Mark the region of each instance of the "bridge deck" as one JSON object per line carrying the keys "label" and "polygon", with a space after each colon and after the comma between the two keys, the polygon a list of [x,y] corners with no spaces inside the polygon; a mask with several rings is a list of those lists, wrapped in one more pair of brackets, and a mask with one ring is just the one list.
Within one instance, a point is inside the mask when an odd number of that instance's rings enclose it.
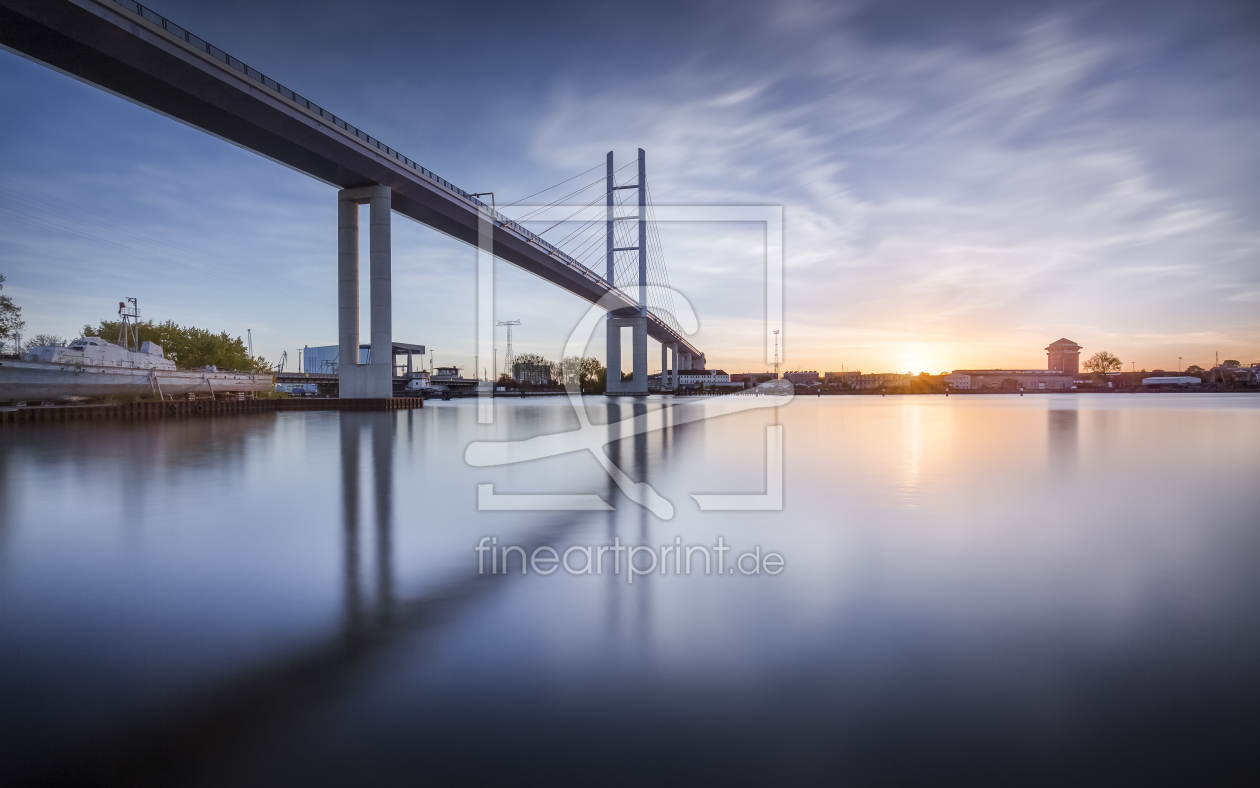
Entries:
{"label": "bridge deck", "polygon": [[[340,188],[379,184],[391,187],[393,210],[470,245],[477,245],[479,216],[491,210],[475,198],[362,131],[171,22],[129,0],[0,0],[0,46]],[[593,303],[611,292],[617,309],[635,308],[636,298],[608,285],[601,276],[505,217],[494,213],[493,254]],[[657,316],[649,312],[648,335],[698,356],[700,351]]]}

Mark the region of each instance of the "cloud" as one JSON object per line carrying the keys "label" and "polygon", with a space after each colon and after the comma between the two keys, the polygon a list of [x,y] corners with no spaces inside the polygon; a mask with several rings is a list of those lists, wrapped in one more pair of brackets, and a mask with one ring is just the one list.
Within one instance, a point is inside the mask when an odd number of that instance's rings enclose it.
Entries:
{"label": "cloud", "polygon": [[[1217,6],[1190,12],[1115,3],[1042,6],[819,2],[690,4],[646,8],[619,21],[611,47],[607,17],[581,6],[475,13],[452,8],[439,15],[399,7],[389,30],[345,18],[342,11],[297,15],[273,8],[249,29],[230,26],[231,12],[174,1],[169,15],[296,86],[467,189],[497,191],[500,204],[598,164],[611,147],[622,164],[643,146],[653,198],[663,204],[784,204],[786,211],[788,349],[803,364],[878,367],[893,347],[947,339],[975,364],[1040,364],[1045,341],[1064,335],[1119,351],[1169,355],[1165,344],[1209,336],[1235,357],[1260,354],[1253,295],[1260,291],[1256,133],[1259,125],[1257,35]],[[332,198],[325,186],[5,54],[0,109],[11,122],[0,134],[6,175],[58,188],[57,194],[223,260],[226,268],[332,298]],[[82,314],[115,269],[144,287],[146,302],[243,326],[263,313],[287,345],[332,335],[332,313],[185,274],[138,253],[130,256],[9,222],[0,227],[11,287],[39,313]],[[727,368],[761,365],[763,234],[752,226],[690,226],[663,230],[672,283],[694,299],[709,357]],[[395,246],[397,331],[471,359],[472,250],[399,220]],[[501,275],[503,307],[531,320],[528,342],[559,343],[582,307],[574,297],[506,268]],[[43,293],[49,260],[85,276]],[[432,46],[417,48],[411,29],[427,23]],[[339,51],[345,34],[360,42],[352,58]],[[474,29],[481,55],[462,57]]]}
{"label": "cloud", "polygon": [[[1176,304],[1207,326],[1226,320],[1211,292],[1257,264],[1253,230],[1234,191],[1203,189],[1192,175],[1195,162],[1230,157],[1234,151],[1199,148],[1204,122],[1168,113],[1155,134],[1147,121],[1125,114],[1138,98],[1159,90],[1181,107],[1185,85],[1163,83],[1143,69],[1159,41],[1091,34],[1071,13],[1050,14],[1009,30],[1001,46],[978,47],[964,40],[931,44],[870,41],[844,17],[831,26],[765,25],[754,67],[709,50],[665,73],[648,73],[598,88],[566,79],[555,86],[533,128],[533,155],[570,167],[595,157],[602,148],[647,148],[653,194],[661,203],[784,203],[788,221],[789,321],[841,328],[952,325],[975,343],[1011,315],[1056,336],[1071,311],[1107,314],[1100,324],[1116,328],[1126,320],[1135,335],[1149,334],[1151,304]],[[745,311],[750,301],[709,273],[721,270],[729,250],[716,243],[707,253],[693,246],[670,266],[675,283],[708,291],[701,301]],[[1162,166],[1172,153],[1189,161],[1182,173]],[[1233,341],[1255,343],[1260,337],[1254,327]],[[797,352],[826,353],[822,340]]]}

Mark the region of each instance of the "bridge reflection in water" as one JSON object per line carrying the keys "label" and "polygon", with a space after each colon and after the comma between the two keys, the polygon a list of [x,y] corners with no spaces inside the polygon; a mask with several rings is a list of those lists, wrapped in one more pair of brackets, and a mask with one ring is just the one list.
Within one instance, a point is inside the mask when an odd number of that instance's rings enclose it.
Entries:
{"label": "bridge reflection in water", "polygon": [[[612,440],[606,450],[631,478],[649,482],[677,506],[671,522],[629,502],[589,456],[566,455],[486,471],[459,460],[470,441],[529,437],[577,426],[566,401],[500,401],[494,427],[479,426],[475,402],[453,402],[401,413],[296,413],[177,423],[35,425],[6,432],[0,445],[0,711],[0,781],[9,784],[477,784],[539,774],[570,784],[649,780],[826,783],[838,774],[858,784],[966,781],[980,763],[1001,783],[1070,782],[1072,774],[1198,774],[1205,752],[1224,765],[1249,737],[1259,692],[1258,548],[1251,523],[1260,450],[1254,443],[1203,439],[1257,426],[1260,410],[1248,400],[1055,395],[1044,397],[804,398],[777,413],[750,412]],[[484,534],[499,534],[501,546],[709,543],[722,534],[741,551],[759,543],[788,557],[780,577],[568,576],[477,575],[473,544]],[[785,511],[707,514],[686,505],[689,492],[758,492],[765,483],[764,429],[776,420],[784,426]],[[597,493],[617,506],[614,512],[544,514],[476,511],[476,484],[490,481],[507,493]],[[587,412],[618,438],[621,421],[661,407],[664,401],[591,401]],[[296,488],[300,498],[268,509],[273,489]],[[1176,445],[1185,462],[1166,463],[1167,446]]]}
{"label": "bridge reflection in water", "polygon": [[[409,650],[419,647],[442,626],[458,619],[463,611],[489,595],[508,592],[521,576],[512,573],[491,579],[463,570],[415,595],[399,594],[394,568],[395,457],[400,434],[411,449],[420,412],[348,412],[337,413],[342,545],[342,623],[336,632],[285,655],[189,693],[133,721],[81,739],[59,741],[53,751],[39,746],[20,759],[19,773],[42,781],[130,785],[169,784],[215,773],[219,767],[254,769],[249,753],[253,743],[301,729],[302,721],[334,701],[370,673],[370,666],[405,640]],[[611,658],[619,648],[646,649],[650,646],[651,577],[631,586],[611,572],[603,592],[607,598],[607,638]],[[649,435],[636,435],[633,440],[614,444],[609,453],[635,478],[646,478]],[[556,544],[580,522],[578,514],[559,513],[531,536],[513,539],[529,553],[542,544]],[[608,513],[607,544],[617,537],[624,543],[648,543],[647,509],[633,507],[639,526],[633,535],[624,532],[616,511]],[[617,420],[646,412],[646,404],[622,405],[605,405],[611,438],[617,436]],[[631,628],[623,630],[622,607],[632,605]],[[658,432],[655,439],[668,441],[669,429]],[[365,503],[370,503],[371,518],[364,522]],[[614,484],[607,492],[610,500],[618,495]],[[134,484],[146,474],[130,474]],[[0,464],[9,455],[0,451]],[[1,486],[9,477],[0,473]]]}

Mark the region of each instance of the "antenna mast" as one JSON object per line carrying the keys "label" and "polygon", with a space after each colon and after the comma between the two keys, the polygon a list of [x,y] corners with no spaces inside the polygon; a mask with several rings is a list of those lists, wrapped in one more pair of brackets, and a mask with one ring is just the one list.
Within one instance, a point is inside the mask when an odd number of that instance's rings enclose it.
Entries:
{"label": "antenna mast", "polygon": [[523,324],[518,318],[517,320],[499,321],[495,325],[507,327],[507,344],[504,367],[504,371],[514,378],[515,376],[512,372],[512,366],[514,357],[513,346],[513,327]]}
{"label": "antenna mast", "polygon": [[774,330],[775,340],[774,372],[777,380],[779,376],[780,368],[778,340],[778,336],[780,332],[779,330]]}

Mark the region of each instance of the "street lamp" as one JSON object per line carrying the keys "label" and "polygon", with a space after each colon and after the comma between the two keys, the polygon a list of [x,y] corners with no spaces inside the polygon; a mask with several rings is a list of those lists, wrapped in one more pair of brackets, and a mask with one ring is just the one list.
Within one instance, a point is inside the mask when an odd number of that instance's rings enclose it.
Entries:
{"label": "street lamp", "polygon": [[1182,359],[1182,357],[1178,357],[1178,365],[1177,369],[1179,375],[1180,370]]}

